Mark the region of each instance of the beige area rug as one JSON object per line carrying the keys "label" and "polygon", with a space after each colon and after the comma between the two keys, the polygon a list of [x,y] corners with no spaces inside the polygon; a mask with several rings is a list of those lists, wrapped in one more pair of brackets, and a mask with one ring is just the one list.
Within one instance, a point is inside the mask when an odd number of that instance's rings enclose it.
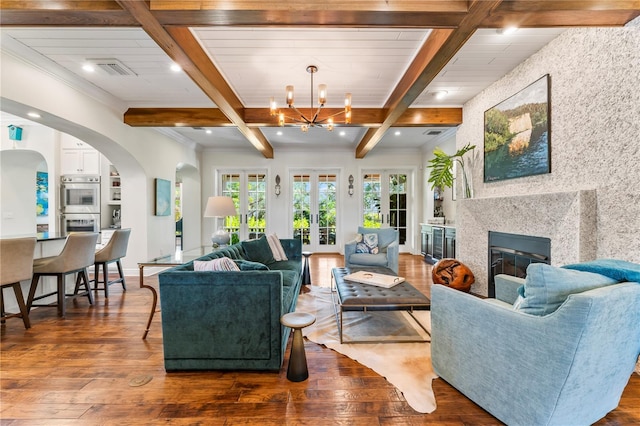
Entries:
{"label": "beige area rug", "polygon": [[[316,315],[316,323],[303,329],[303,335],[313,342],[324,345],[370,368],[385,378],[403,393],[405,399],[414,410],[421,413],[432,413],[436,408],[435,398],[432,389],[432,380],[437,377],[433,371],[431,363],[430,343],[340,343],[330,288],[311,286],[311,292],[299,295],[296,311],[310,313]],[[355,339],[364,339],[392,335],[397,339],[428,335],[403,312],[352,312],[343,314],[344,325],[343,330],[344,340]],[[430,311],[420,311],[414,313],[426,327],[430,331]]]}

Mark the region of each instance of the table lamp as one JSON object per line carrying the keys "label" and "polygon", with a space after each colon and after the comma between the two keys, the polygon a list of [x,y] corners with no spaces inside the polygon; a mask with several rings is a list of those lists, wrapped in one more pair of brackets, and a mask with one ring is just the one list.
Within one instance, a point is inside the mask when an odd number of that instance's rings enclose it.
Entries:
{"label": "table lamp", "polygon": [[[232,198],[227,196],[214,196],[208,198],[207,204],[204,213],[204,217],[224,218],[230,216],[236,216],[237,212]],[[211,236],[212,243],[215,245],[227,245],[230,241],[230,234],[221,226]]]}

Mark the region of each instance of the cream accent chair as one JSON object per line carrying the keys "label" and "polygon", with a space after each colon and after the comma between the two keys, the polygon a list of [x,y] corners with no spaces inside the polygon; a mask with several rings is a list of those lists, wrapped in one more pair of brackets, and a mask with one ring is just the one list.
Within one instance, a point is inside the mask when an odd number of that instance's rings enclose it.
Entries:
{"label": "cream accent chair", "polygon": [[[128,242],[131,230],[129,229],[118,229],[113,234],[108,243],[101,249],[95,253],[95,259],[94,263],[95,267],[94,275],[94,279],[90,281],[94,283],[93,290],[97,292],[99,290],[104,290],[105,298],[109,298],[108,289],[109,285],[121,282],[124,291],[126,291],[126,285],[121,262],[121,258],[125,257],[127,252]],[[117,269],[119,274],[119,278],[114,280],[109,281],[108,276],[108,263],[116,263]],[[99,281],[100,275],[100,266],[102,266],[103,272],[103,281]],[[98,286],[102,283],[102,287]]]}
{"label": "cream accent chair", "polygon": [[[94,304],[88,278],[87,267],[94,265],[96,244],[99,233],[78,232],[69,234],[60,255],[33,260],[33,275],[27,305],[28,311],[33,306],[41,306],[46,307],[57,306],[59,315],[64,318],[66,314],[65,303],[65,296],[87,295],[90,304]],[[57,290],[52,292],[35,297],[35,293],[41,276],[57,276]],[[77,274],[74,293],[66,295],[65,278],[69,274]],[[57,303],[51,304],[36,304],[32,302],[51,296],[57,293]],[[78,294],[79,287],[83,284],[87,292]]]}
{"label": "cream accent chair", "polygon": [[[35,236],[26,238],[4,239],[0,240],[0,302],[2,323],[4,323],[6,318],[21,317],[26,329],[31,328],[28,312],[20,285],[20,281],[31,279],[33,268],[33,260],[36,241]],[[5,311],[4,298],[4,289],[9,287],[13,288],[20,312],[21,313],[7,314]]]}

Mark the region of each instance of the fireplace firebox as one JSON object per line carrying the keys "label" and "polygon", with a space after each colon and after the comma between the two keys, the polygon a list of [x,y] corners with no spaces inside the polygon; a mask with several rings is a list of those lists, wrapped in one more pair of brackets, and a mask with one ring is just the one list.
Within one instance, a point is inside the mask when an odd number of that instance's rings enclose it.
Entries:
{"label": "fireplace firebox", "polygon": [[527,266],[532,263],[545,263],[550,264],[551,246],[551,242],[549,238],[531,236],[489,231],[488,268],[489,273],[488,282],[488,296],[492,298],[495,297],[495,290],[494,275],[503,274],[519,277],[525,279]]}

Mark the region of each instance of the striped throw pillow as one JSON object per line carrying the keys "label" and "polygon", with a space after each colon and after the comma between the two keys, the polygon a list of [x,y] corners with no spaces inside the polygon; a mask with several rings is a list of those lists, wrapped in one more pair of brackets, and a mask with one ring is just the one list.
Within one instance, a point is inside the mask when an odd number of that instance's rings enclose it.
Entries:
{"label": "striped throw pillow", "polygon": [[227,257],[223,257],[221,258],[213,259],[209,261],[202,261],[194,260],[194,271],[240,271],[240,269],[235,262],[231,259]]}

